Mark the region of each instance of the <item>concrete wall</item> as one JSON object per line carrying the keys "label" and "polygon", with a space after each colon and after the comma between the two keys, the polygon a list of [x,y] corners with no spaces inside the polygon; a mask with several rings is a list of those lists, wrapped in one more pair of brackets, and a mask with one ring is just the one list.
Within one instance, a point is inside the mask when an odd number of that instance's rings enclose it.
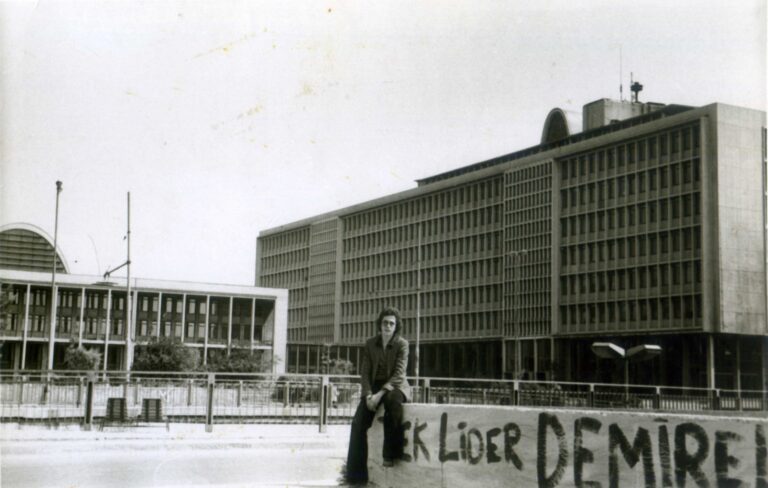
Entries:
{"label": "concrete wall", "polygon": [[397,463],[394,468],[382,468],[382,408],[369,434],[369,468],[371,481],[382,487],[481,487],[588,486],[596,487],[717,486],[768,487],[766,443],[768,424],[765,417],[744,418],[680,415],[657,413],[471,406],[409,404],[405,406],[406,460]]}
{"label": "concrete wall", "polygon": [[713,121],[717,136],[716,148],[717,162],[716,184],[717,188],[717,235],[719,270],[719,332],[754,334],[768,334],[765,309],[766,291],[763,194],[765,182],[763,173],[762,138],[762,129],[765,125],[765,114],[758,111],[725,105],[716,104]]}

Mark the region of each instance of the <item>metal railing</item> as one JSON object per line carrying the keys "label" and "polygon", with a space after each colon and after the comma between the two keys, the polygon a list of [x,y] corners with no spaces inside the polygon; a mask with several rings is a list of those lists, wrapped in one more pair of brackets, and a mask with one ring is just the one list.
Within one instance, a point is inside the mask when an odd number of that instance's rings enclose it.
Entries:
{"label": "metal railing", "polygon": [[[346,423],[350,421],[360,400],[360,385],[358,376],[330,375],[215,373],[171,373],[35,371],[0,371],[0,421],[79,422],[87,428],[110,421],[107,405],[109,399],[124,399],[128,419],[141,420],[143,400],[159,399],[163,416],[167,422],[204,422],[210,431],[215,423],[318,423],[321,432],[328,423]],[[611,409],[678,412],[768,411],[768,392],[617,384],[438,378],[420,378],[418,384],[413,384],[413,402],[436,404],[498,405],[558,408]]]}

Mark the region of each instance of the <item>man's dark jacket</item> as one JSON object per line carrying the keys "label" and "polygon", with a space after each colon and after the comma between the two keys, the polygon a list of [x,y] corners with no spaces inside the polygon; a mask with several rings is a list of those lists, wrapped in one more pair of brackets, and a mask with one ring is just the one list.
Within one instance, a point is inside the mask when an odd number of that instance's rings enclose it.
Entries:
{"label": "man's dark jacket", "polygon": [[382,337],[378,335],[367,340],[363,352],[363,358],[361,368],[361,376],[362,396],[364,397],[371,393],[371,387],[377,375],[377,370],[382,353],[385,357],[387,381],[382,388],[390,391],[397,389],[402,392],[407,401],[411,396],[410,386],[405,377],[409,353],[408,342],[396,333],[385,347],[382,346]]}

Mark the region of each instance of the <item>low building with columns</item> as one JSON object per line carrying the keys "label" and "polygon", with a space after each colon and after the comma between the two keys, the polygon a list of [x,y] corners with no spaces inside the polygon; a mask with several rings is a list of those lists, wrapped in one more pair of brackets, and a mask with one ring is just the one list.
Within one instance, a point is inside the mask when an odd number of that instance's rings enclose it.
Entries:
{"label": "low building with columns", "polygon": [[[199,349],[204,362],[217,354],[227,354],[236,349],[267,351],[274,359],[274,373],[285,372],[288,291],[283,289],[131,278],[130,300],[126,300],[129,286],[124,277],[105,278],[71,274],[66,260],[60,252],[56,253],[57,272],[53,283],[53,243],[43,230],[27,224],[13,224],[0,227],[0,368],[18,370],[58,369],[62,366],[65,350],[72,343],[97,350],[102,354],[102,367],[107,370],[126,370],[131,368],[135,347],[146,344],[154,338],[173,337],[189,347]],[[57,294],[55,318],[52,311],[52,284]]]}

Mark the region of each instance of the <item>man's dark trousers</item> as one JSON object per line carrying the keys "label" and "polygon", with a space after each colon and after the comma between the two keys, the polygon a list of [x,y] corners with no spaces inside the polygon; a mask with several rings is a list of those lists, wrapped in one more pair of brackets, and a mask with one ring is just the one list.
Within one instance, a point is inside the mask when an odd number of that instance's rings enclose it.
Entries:
{"label": "man's dark trousers", "polygon": [[[358,406],[352,423],[346,469],[346,479],[351,482],[366,482],[368,478],[368,470],[367,466],[368,450],[367,432],[372,424],[375,414],[367,408],[365,398],[362,398]],[[385,409],[384,422],[384,434],[383,457],[390,459],[400,459],[403,454],[404,434],[402,426],[403,412],[402,404],[407,400],[399,390],[395,389],[386,393],[382,400]],[[374,385],[375,392],[378,385]]]}

